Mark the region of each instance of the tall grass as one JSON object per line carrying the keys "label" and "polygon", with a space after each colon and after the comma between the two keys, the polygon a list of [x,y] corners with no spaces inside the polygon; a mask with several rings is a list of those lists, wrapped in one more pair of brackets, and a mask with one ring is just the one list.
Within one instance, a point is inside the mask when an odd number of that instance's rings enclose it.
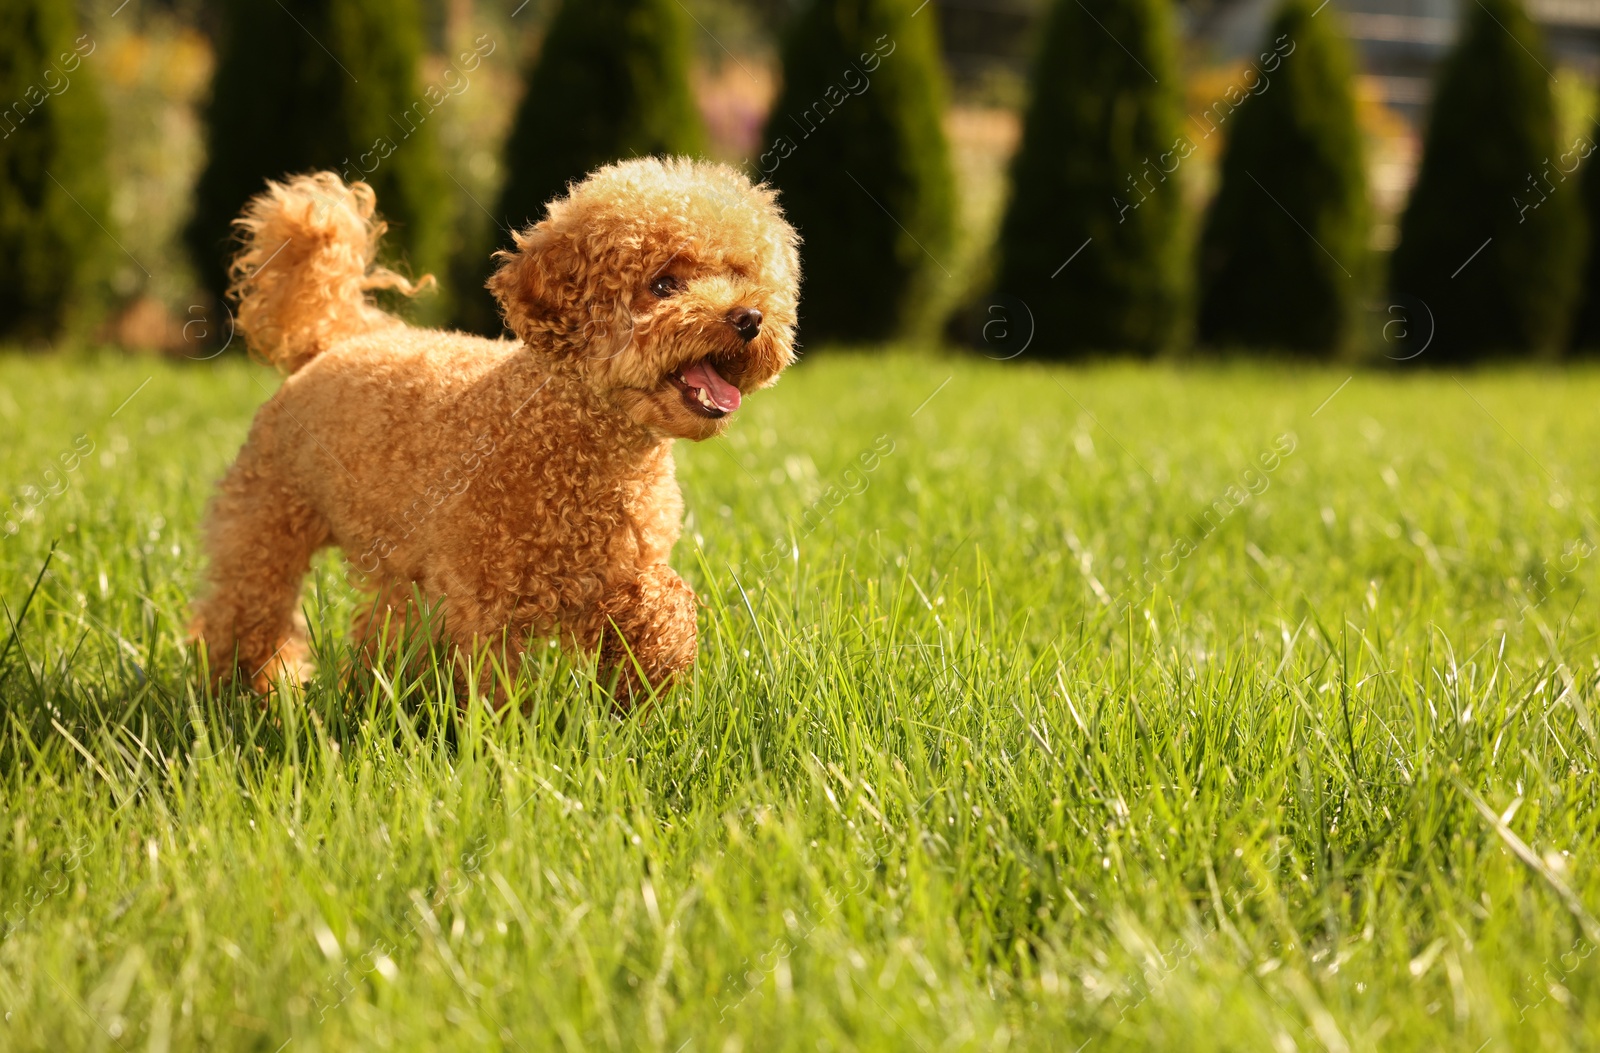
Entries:
{"label": "tall grass", "polygon": [[519,715],[495,718],[426,662],[375,669],[361,691],[345,681],[345,627],[361,597],[332,558],[319,563],[305,601],[321,669],[307,690],[256,701],[199,694],[181,637],[202,503],[274,379],[232,360],[182,368],[109,357],[0,361],[0,477],[19,491],[86,434],[95,450],[0,543],[0,641],[0,908],[0,1045],[6,1048],[795,1049],[1578,1049],[1596,1042],[1596,779],[1593,479],[1600,464],[1599,374],[1356,375],[1217,367],[1058,370],[906,355],[818,358],[749,403],[727,439],[678,453],[690,519],[674,560],[704,602],[695,679],[644,718],[613,719],[586,666],[551,650],[518,681]]}

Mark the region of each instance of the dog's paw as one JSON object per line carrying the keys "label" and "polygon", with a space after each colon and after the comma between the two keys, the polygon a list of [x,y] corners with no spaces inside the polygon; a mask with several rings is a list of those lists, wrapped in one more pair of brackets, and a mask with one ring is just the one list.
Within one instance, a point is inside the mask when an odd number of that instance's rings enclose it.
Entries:
{"label": "dog's paw", "polygon": [[251,689],[257,694],[266,695],[274,689],[283,687],[302,688],[314,677],[316,666],[303,642],[291,639],[253,673],[250,678]]}

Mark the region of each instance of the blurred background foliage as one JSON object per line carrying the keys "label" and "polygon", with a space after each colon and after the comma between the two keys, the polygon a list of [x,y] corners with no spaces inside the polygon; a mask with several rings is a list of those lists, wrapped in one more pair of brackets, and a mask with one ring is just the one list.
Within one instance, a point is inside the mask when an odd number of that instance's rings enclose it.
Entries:
{"label": "blurred background foliage", "polygon": [[[349,181],[364,180],[373,186],[391,228],[385,246],[405,272],[438,271],[461,246],[452,244],[455,196],[448,194],[435,132],[459,86],[466,84],[458,59],[424,85],[419,67],[424,50],[421,11],[413,0],[220,0],[213,9],[219,21],[219,56],[203,118],[206,160],[196,187],[185,239],[201,285],[216,300],[225,294],[233,224],[242,203],[261,188],[263,179],[301,171],[332,168]],[[423,312],[442,317],[451,289],[421,304]]]}
{"label": "blurred background foliage", "polygon": [[1037,330],[1041,352],[1059,354],[1112,353],[1157,354],[1180,341],[1189,286],[1187,209],[1181,195],[1186,138],[1181,131],[1181,88],[1168,0],[1074,0],[1055,4],[1046,20],[1034,65],[1021,142],[1010,170],[1011,193],[998,238],[998,276],[989,294],[977,300],[985,327],[993,322],[991,307],[1024,312]]}
{"label": "blurred background foliage", "polygon": [[[1335,15],[1315,16],[1316,0],[1286,0],[1268,32],[1259,71],[1251,86],[1252,102],[1241,108],[1223,156],[1220,190],[1207,213],[1199,251],[1198,337],[1204,342],[1328,355],[1347,349],[1356,335],[1367,268],[1369,218],[1364,153],[1353,92],[1352,63]],[[1284,294],[1265,302],[1255,293],[1262,288],[1279,288]]]}
{"label": "blurred background foliage", "polygon": [[[1552,357],[1600,342],[1599,268],[1588,231],[1600,192],[1592,161],[1600,0],[1493,0],[1500,24],[1474,0],[1097,0],[580,0],[322,0],[104,0],[76,3],[0,0],[0,265],[15,272],[0,306],[0,339],[30,347],[85,340],[200,358],[227,342],[230,320],[216,298],[228,220],[262,179],[318,165],[369,179],[392,226],[393,262],[440,276],[441,293],[412,307],[416,320],[498,329],[482,289],[491,251],[561,183],[604,157],[660,150],[702,152],[778,184],[809,242],[802,339],[809,346],[949,337],[997,357],[1218,352],[1402,358],[1410,351],[1392,340],[1397,306],[1415,343],[1419,302],[1445,315],[1427,362],[1507,354]],[[71,73],[53,71],[63,33],[93,49]],[[897,49],[868,71],[848,52],[882,36]],[[1458,279],[1455,243],[1493,241]],[[1463,207],[1483,229],[1449,232],[1439,218]],[[1299,50],[1268,72],[1262,62],[1286,33]],[[1169,134],[1184,137],[1181,167],[1171,166]],[[1137,211],[1113,188],[1144,190]],[[1485,310],[1517,321],[1482,323]]]}
{"label": "blurred background foliage", "polygon": [[946,97],[934,20],[916,17],[920,0],[823,0],[806,6],[786,31],[780,62],[784,81],[765,126],[754,168],[779,189],[783,206],[804,239],[803,330],[809,340],[881,341],[917,331],[919,320],[930,314],[929,285],[951,274],[940,261],[950,247],[953,219],[953,185],[943,125]]}
{"label": "blurred background foliage", "polygon": [[1516,0],[1477,0],[1467,15],[1462,40],[1443,67],[1428,126],[1420,173],[1402,218],[1391,270],[1391,297],[1411,296],[1429,305],[1438,329],[1433,335],[1441,357],[1463,362],[1507,347],[1545,351],[1562,346],[1569,328],[1587,227],[1575,179],[1568,187],[1566,176],[1581,167],[1583,150],[1559,134],[1548,61],[1539,33]]}
{"label": "blurred background foliage", "polygon": [[704,127],[690,82],[689,13],[675,0],[562,0],[538,49],[524,62],[526,86],[503,151],[505,175],[481,250],[460,256],[455,277],[464,303],[456,321],[465,328],[491,335],[501,330],[497,307],[482,285],[483,266],[492,250],[512,247],[510,233],[540,219],[545,204],[595,167],[627,156],[653,154],[704,154],[707,145]]}
{"label": "blurred background foliage", "polygon": [[0,40],[8,61],[0,62],[0,99],[18,99],[0,114],[0,311],[0,339],[38,340],[73,331],[80,306],[99,297],[106,246],[99,237],[106,221],[107,176],[105,154],[105,106],[84,60],[93,58],[95,44],[79,32],[73,10],[49,0],[10,0],[0,6]]}

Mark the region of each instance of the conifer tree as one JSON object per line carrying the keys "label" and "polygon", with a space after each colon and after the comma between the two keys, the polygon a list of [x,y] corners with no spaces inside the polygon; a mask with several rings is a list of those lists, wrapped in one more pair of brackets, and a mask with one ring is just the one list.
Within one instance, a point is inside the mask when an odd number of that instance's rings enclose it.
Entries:
{"label": "conifer tree", "polygon": [[58,338],[90,307],[107,259],[122,252],[102,227],[108,225],[104,109],[93,73],[97,43],[78,27],[73,5],[53,0],[16,0],[0,5],[0,114],[0,339],[40,342]]}
{"label": "conifer tree", "polygon": [[632,156],[700,153],[705,136],[689,83],[689,49],[685,13],[674,0],[566,0],[556,14],[528,76],[527,86],[506,147],[507,179],[500,196],[500,211],[515,228],[541,219],[546,203],[598,166]]}
{"label": "conifer tree", "polygon": [[1055,0],[1048,14],[1032,76],[1032,96],[1025,115],[1021,144],[1011,167],[1011,197],[1000,229],[995,292],[1026,303],[1036,328],[1032,353],[1059,357],[1099,352],[1153,354],[1171,346],[1183,336],[1188,295],[1188,266],[1182,196],[1183,160],[1195,147],[1179,130],[1180,86],[1167,0]]}
{"label": "conifer tree", "polygon": [[1264,51],[1248,75],[1250,95],[1233,117],[1221,169],[1221,186],[1208,214],[1200,246],[1198,337],[1207,344],[1330,354],[1350,345],[1360,307],[1368,216],[1362,145],[1351,88],[1351,61],[1333,9],[1316,10],[1313,0],[1285,0],[1271,27]]}
{"label": "conifer tree", "polygon": [[1583,170],[1577,178],[1584,240],[1575,313],[1570,339],[1572,349],[1592,355],[1600,351],[1600,122],[1596,122],[1585,138],[1556,158],[1558,167],[1568,167],[1575,161],[1582,164]]}
{"label": "conifer tree", "polygon": [[494,215],[507,228],[493,232],[491,245],[465,254],[458,264],[463,291],[473,275],[477,286],[458,314],[459,324],[484,333],[501,329],[496,306],[481,285],[488,275],[492,248],[510,246],[509,233],[541,220],[547,203],[598,166],[633,156],[702,153],[705,134],[689,81],[690,55],[687,14],[676,0],[563,0],[525,74],[525,88],[504,151],[505,178]]}
{"label": "conifer tree", "polygon": [[769,115],[755,174],[779,188],[781,204],[803,238],[804,288],[800,311],[800,334],[809,343],[831,340],[876,341],[904,333],[928,303],[933,282],[942,279],[953,223],[953,181],[942,121],[945,94],[934,14],[930,8],[918,13],[918,0],[812,0],[796,18],[782,45],[784,86]]}
{"label": "conifer tree", "polygon": [[1570,322],[1581,249],[1577,189],[1555,169],[1563,152],[1558,143],[1549,61],[1538,33],[1517,0],[1482,0],[1466,6],[1461,38],[1441,70],[1427,130],[1420,173],[1400,224],[1400,239],[1391,261],[1389,288],[1393,300],[1412,299],[1424,306],[1434,325],[1409,326],[1416,354],[1428,338],[1427,362],[1470,361],[1493,353],[1539,353],[1560,348]]}
{"label": "conifer tree", "polygon": [[[422,84],[418,71],[424,43],[417,0],[225,0],[216,74],[205,117],[208,160],[197,185],[195,210],[185,234],[203,284],[220,299],[227,286],[226,265],[232,254],[231,224],[248,198],[263,189],[266,180],[317,169],[336,170],[347,182],[362,180],[374,186],[380,214],[391,224],[384,246],[410,273],[440,272],[450,255],[454,202],[436,144],[437,109],[448,105],[452,94],[443,84]],[[438,297],[418,301],[422,313],[437,316],[444,308]]]}

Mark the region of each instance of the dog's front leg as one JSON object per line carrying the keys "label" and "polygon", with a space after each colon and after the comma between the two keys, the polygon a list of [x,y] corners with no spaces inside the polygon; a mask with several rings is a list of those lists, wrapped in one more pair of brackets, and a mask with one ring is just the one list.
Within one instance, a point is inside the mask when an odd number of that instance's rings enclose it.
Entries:
{"label": "dog's front leg", "polygon": [[598,664],[603,676],[616,675],[615,698],[627,710],[651,691],[664,689],[691,667],[697,648],[696,601],[693,592],[669,566],[660,563],[642,568],[637,576],[610,586],[593,609],[579,618],[569,631],[572,643],[589,652],[598,651]]}

